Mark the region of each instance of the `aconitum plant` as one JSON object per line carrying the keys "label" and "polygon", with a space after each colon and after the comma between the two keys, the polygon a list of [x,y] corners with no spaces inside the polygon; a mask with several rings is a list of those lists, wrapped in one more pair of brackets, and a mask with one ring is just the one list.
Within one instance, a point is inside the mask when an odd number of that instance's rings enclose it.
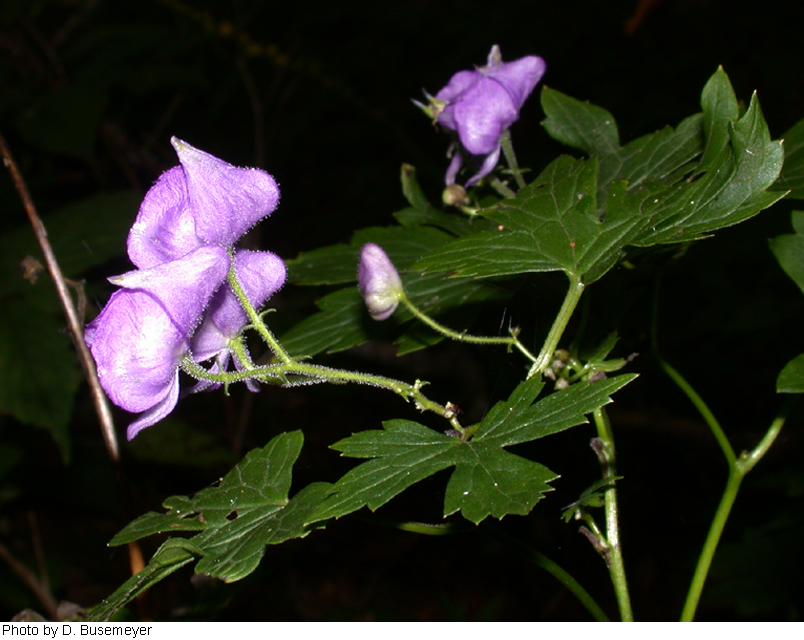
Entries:
{"label": "aconitum plant", "polygon": [[[532,55],[505,64],[495,45],[484,68],[456,73],[424,110],[456,139],[446,181],[451,188],[441,210],[424,195],[444,184],[420,186],[413,166],[402,165],[402,190],[410,205],[394,215],[396,223],[356,231],[352,241],[303,253],[286,266],[275,254],[238,249],[238,238],[277,207],[279,192],[269,173],[236,167],[174,139],[181,164],[162,175],[146,196],[128,240],[128,255],[137,269],[110,280],[121,287],[85,331],[104,388],[115,405],[140,415],[128,429],[129,438],[171,413],[179,398],[180,371],[198,380],[190,391],[214,391],[243,381],[249,388],[355,382],[393,393],[409,403],[387,403],[388,421],[330,444],[343,456],[358,461],[345,475],[297,487],[291,473],[305,441],[301,429],[281,434],[246,455],[219,483],[195,494],[165,499],[163,512],[143,515],[117,534],[110,544],[123,545],[153,534],[171,533],[145,568],[92,611],[90,619],[107,620],[137,594],[180,567],[195,561],[195,572],[232,583],[254,572],[270,545],[306,536],[330,521],[367,508],[373,512],[421,480],[444,471],[443,517],[471,523],[531,514],[560,476],[546,465],[560,464],[562,476],[577,472],[565,462],[535,460],[522,454],[538,447],[510,449],[591,422],[596,436],[571,464],[596,465],[599,477],[563,510],[563,519],[585,536],[611,580],[618,611],[604,611],[575,577],[533,548],[527,555],[571,592],[595,619],[634,619],[627,576],[627,551],[622,544],[615,430],[605,407],[638,375],[640,360],[618,355],[618,326],[596,326],[591,339],[589,311],[578,303],[599,280],[616,278],[616,266],[644,269],[643,255],[664,259],[667,246],[694,243],[748,219],[782,199],[804,196],[804,159],[785,160],[782,142],[771,138],[756,95],[742,108],[725,72],[719,68],[702,89],[700,111],[677,124],[622,145],[612,113],[547,87],[540,92],[546,134],[568,147],[567,153],[526,173],[517,166],[510,128],[546,70],[544,60]],[[377,335],[375,319],[403,353],[425,349],[445,339],[509,353],[518,381],[500,392],[484,416],[467,416],[436,387],[418,379],[411,382],[314,363],[314,356],[362,345]],[[654,354],[662,368],[701,412],[729,467],[728,481],[690,582],[681,619],[693,620],[723,528],[742,481],[773,444],[790,408],[784,403],[754,448],[739,455],[703,400],[659,352],[654,338]],[[267,303],[288,277],[291,284],[333,287],[311,315],[278,338],[268,325]],[[527,308],[508,317],[509,301],[537,287],[545,272],[563,272],[567,292],[548,326],[536,322]],[[773,239],[770,246],[782,266],[804,292],[804,214],[794,215],[794,234]],[[779,393],[804,393],[804,354],[786,366],[776,382]],[[499,306],[507,319],[492,336],[474,332],[478,304]],[[792,149],[804,146],[804,125],[784,135]],[[476,171],[462,188],[455,179],[466,162]],[[246,338],[262,341],[261,353],[252,358]],[[521,156],[539,140],[517,141]],[[437,524],[419,523],[407,529],[434,530]]]}

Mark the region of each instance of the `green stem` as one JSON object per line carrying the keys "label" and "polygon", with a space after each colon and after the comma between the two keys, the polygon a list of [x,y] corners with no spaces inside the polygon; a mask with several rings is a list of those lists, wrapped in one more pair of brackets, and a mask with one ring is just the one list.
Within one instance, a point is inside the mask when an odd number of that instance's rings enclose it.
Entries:
{"label": "green stem", "polygon": [[578,276],[572,275],[570,279],[570,286],[560,309],[540,352],[528,374],[528,378],[544,372],[551,362],[560,340],[585,288],[584,284]]}
{"label": "green stem", "polygon": [[253,326],[262,337],[268,346],[281,361],[285,363],[289,363],[293,361],[292,357],[288,354],[265,324],[248,299],[237,278],[234,267],[233,261],[228,274],[228,281],[240,303],[246,312]]}
{"label": "green stem", "polygon": [[465,437],[469,435],[457,420],[457,410],[448,403],[446,407],[429,399],[420,391],[426,383],[418,381],[413,385],[386,377],[302,363],[294,361],[262,367],[249,367],[247,362],[241,362],[244,366],[244,370],[219,373],[212,373],[193,361],[192,356],[188,355],[181,362],[182,369],[193,377],[200,380],[208,380],[225,384],[252,379],[256,379],[266,383],[285,385],[293,385],[287,378],[294,375],[303,376],[305,382],[326,381],[336,383],[355,383],[386,388],[408,401],[412,400],[417,408],[422,411],[431,411],[447,419],[455,430]]}
{"label": "green stem", "polygon": [[729,466],[734,466],[736,459],[736,455],[724,431],[712,412],[700,396],[677,370],[664,359],[656,347],[654,347],[654,353],[660,366],[686,396],[698,411],[710,429],[717,441]]}
{"label": "green stem", "polygon": [[[622,622],[630,622],[634,621],[626,576],[619,533],[618,505],[616,484],[612,483],[604,493],[606,526],[606,542],[608,546],[607,564],[617,599]],[[603,471],[603,478],[616,478],[616,464],[615,445],[611,428],[607,414],[602,407],[594,411],[594,419],[602,446],[599,454]]]}
{"label": "green stem", "polygon": [[512,144],[510,130],[506,129],[501,137],[502,150],[511,171],[519,188],[524,188],[526,183],[519,167],[517,161]]}
{"label": "green stem", "polygon": [[727,520],[733,505],[736,499],[738,490],[744,476],[736,467],[731,467],[725,490],[716,511],[700,556],[688,591],[687,596],[680,620],[691,622],[694,618],[711,564]]}
{"label": "green stem", "polygon": [[484,337],[471,335],[463,332],[459,333],[439,323],[422,312],[412,303],[403,291],[400,299],[407,307],[415,317],[438,332],[454,340],[479,344],[503,344],[515,347],[529,359],[533,362],[536,362],[536,357],[520,342],[516,336],[504,338],[498,337]]}
{"label": "green stem", "polygon": [[652,348],[661,367],[693,404],[709,427],[719,445],[728,464],[729,473],[725,489],[709,529],[703,548],[699,557],[681,615],[681,621],[690,621],[694,619],[707,576],[726,523],[737,496],[742,480],[767,452],[777,437],[796,398],[788,399],[758,445],[750,452],[743,452],[741,456],[737,457],[724,431],[712,412],[701,397],[675,368],[665,361],[658,348],[658,330],[659,280],[657,279],[654,296],[653,313],[651,332]]}
{"label": "green stem", "polygon": [[784,405],[757,447],[750,452],[745,452],[737,459],[729,463],[729,474],[725,490],[716,511],[696,567],[681,616],[681,621],[692,621],[695,616],[705,582],[726,523],[743,479],[767,452],[779,433],[796,398],[790,398]]}
{"label": "green stem", "polygon": [[554,561],[496,527],[492,525],[484,525],[479,530],[489,536],[497,539],[510,546],[521,555],[549,573],[570,591],[596,620],[602,622],[608,622],[609,619],[594,599],[578,582],[575,578]]}

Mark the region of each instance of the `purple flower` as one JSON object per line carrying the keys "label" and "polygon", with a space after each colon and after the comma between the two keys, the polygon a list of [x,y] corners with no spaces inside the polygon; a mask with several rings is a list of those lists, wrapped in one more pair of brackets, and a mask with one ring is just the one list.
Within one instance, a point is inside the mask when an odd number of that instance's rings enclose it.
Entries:
{"label": "purple flower", "polygon": [[358,286],[370,313],[375,320],[384,320],[392,315],[404,294],[403,285],[396,269],[384,250],[376,244],[368,243],[362,247],[358,271]]}
{"label": "purple flower", "polygon": [[[243,327],[249,323],[248,316],[229,286],[220,288],[214,296],[204,316],[203,322],[192,338],[191,346],[194,359],[199,363],[214,358],[215,362],[211,370],[216,373],[226,371],[232,354],[229,345],[230,340],[237,338]],[[286,269],[282,259],[272,253],[264,252],[240,251],[235,255],[234,264],[238,281],[252,306],[257,309],[269,298],[281,288],[286,279]],[[210,390],[219,387],[220,383],[201,381],[192,391]],[[258,391],[258,386],[251,380],[245,382],[250,391]],[[235,358],[235,364],[238,369],[242,368],[242,363]]]}
{"label": "purple flower", "polygon": [[217,247],[201,247],[182,258],[145,270],[133,271],[109,280],[125,288],[114,293],[104,309],[86,328],[85,339],[96,361],[100,382],[113,403],[129,411],[142,414],[128,427],[127,436],[130,440],[142,429],[159,421],[172,411],[177,402],[179,389],[179,362],[190,350],[190,337],[215,291],[226,277],[230,259],[224,249]]}
{"label": "purple flower", "polygon": [[[435,100],[443,105],[437,116],[438,121],[443,127],[456,132],[462,148],[470,157],[473,163],[480,165],[480,170],[466,184],[472,186],[493,170],[499,159],[501,148],[501,136],[508,127],[519,118],[519,112],[525,101],[542,77],[546,68],[544,60],[535,56],[528,56],[509,63],[503,63],[499,47],[494,44],[488,57],[488,64],[473,71],[461,71],[454,75],[446,86],[436,94]],[[446,175],[446,185],[453,184],[464,159],[461,153],[455,153]]]}
{"label": "purple flower", "polygon": [[[167,416],[175,407],[179,394],[179,364],[191,352],[196,362],[217,358],[213,371],[224,371],[230,357],[229,342],[249,320],[226,282],[230,264],[229,250],[246,231],[276,208],[280,194],[274,178],[262,170],[237,168],[175,138],[171,140],[182,164],[165,172],[147,193],[128,238],[128,255],[138,269],[109,280],[124,288],[114,293],[100,315],[86,327],[85,339],[95,359],[102,386],[114,404],[141,415],[127,428],[128,439]],[[235,271],[250,301],[257,307],[284,284],[285,264],[271,253],[242,252],[235,254]]]}
{"label": "purple flower", "polygon": [[148,268],[180,257],[201,246],[214,245],[229,248],[245,233],[260,220],[274,211],[279,201],[279,191],[275,180],[267,173],[261,170],[235,167],[174,137],[171,141],[182,164],[163,173],[146,195],[128,238],[127,248],[129,257],[138,268]]}

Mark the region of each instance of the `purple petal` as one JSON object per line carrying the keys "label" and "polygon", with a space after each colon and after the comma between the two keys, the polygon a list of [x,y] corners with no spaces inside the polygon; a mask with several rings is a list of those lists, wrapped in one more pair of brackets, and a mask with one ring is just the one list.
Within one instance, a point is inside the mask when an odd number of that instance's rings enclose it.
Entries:
{"label": "purple petal", "polygon": [[497,66],[489,70],[486,75],[502,84],[511,96],[516,109],[519,110],[543,76],[546,70],[546,63],[542,58],[534,56],[527,56],[515,61]]}
{"label": "purple petal", "polygon": [[519,110],[542,77],[546,68],[544,60],[535,56],[528,56],[509,63],[503,63],[499,47],[495,44],[489,53],[487,66],[471,71],[463,71],[454,75],[446,86],[436,94],[436,98],[446,103],[438,118],[438,122],[445,128],[457,132],[464,154],[471,158],[453,157],[445,178],[447,185],[454,184],[456,176],[464,161],[470,159],[481,166],[480,171],[467,182],[467,186],[471,186],[493,170],[500,157],[500,140],[504,131],[519,118]]}
{"label": "purple petal", "polygon": [[463,164],[463,158],[460,152],[456,152],[452,158],[445,177],[445,184],[449,186],[455,183],[456,176]]}
{"label": "purple petal", "polygon": [[482,74],[477,71],[462,71],[457,73],[450,79],[449,83],[436,94],[436,99],[440,100],[446,103],[445,107],[439,115],[438,120],[441,125],[450,130],[457,130],[457,125],[454,116],[454,105],[462,96],[467,91],[482,78]]}
{"label": "purple petal", "polygon": [[143,413],[127,427],[127,439],[131,440],[143,429],[157,423],[169,415],[175,407],[177,403],[179,395],[179,377],[177,371],[174,377],[173,382],[164,398],[157,404]]}
{"label": "purple petal", "polygon": [[149,268],[181,257],[200,246],[213,245],[229,248],[258,221],[275,210],[279,199],[279,191],[275,180],[267,173],[260,170],[235,167],[174,137],[172,141],[182,164],[165,172],[145,196],[136,220],[129,235],[127,246],[129,257],[135,265],[141,268]]}
{"label": "purple petal", "polygon": [[136,270],[108,279],[113,283],[125,288],[146,291],[162,304],[164,311],[172,320],[178,329],[186,335],[190,334],[197,324],[212,295],[224,281],[228,272],[229,260],[227,252],[219,247],[200,247],[182,258],[147,269]]}
{"label": "purple petal", "polygon": [[101,384],[113,403],[131,412],[148,412],[132,425],[133,433],[159,420],[172,410],[178,396],[178,366],[181,359],[189,350],[189,337],[214,293],[227,274],[229,258],[225,250],[218,247],[202,247],[181,259],[149,269],[130,272],[112,279],[125,288],[114,293],[100,314],[86,329],[85,340],[95,359]]}
{"label": "purple petal", "polygon": [[137,267],[145,269],[179,258],[202,245],[201,240],[196,236],[194,215],[189,206],[186,176],[182,167],[178,166],[163,173],[154,185],[145,195],[135,222],[130,231],[127,242],[128,256]]}
{"label": "purple petal", "polygon": [[471,179],[467,181],[466,186],[469,187],[473,186],[481,179],[491,172],[496,166],[499,160],[501,151],[501,147],[499,144],[496,149],[484,158],[480,170]]}
{"label": "purple petal", "polygon": [[503,130],[518,118],[518,112],[508,91],[497,81],[489,78],[483,78],[470,89],[455,107],[455,118],[458,124],[457,130],[461,143],[468,152],[474,155],[486,155],[498,148]]}
{"label": "purple petal", "polygon": [[139,290],[122,290],[114,293],[101,313],[87,328],[85,339],[95,359],[101,384],[113,403],[130,412],[146,411],[163,402],[171,392],[171,388],[178,380],[178,362],[189,349],[189,340],[164,311],[162,304],[150,294]]}
{"label": "purple petal", "polygon": [[187,177],[189,202],[196,219],[196,234],[204,243],[230,247],[245,233],[260,220],[274,211],[279,201],[279,190],[274,178],[262,170],[235,167],[174,137],[171,141],[176,150]]}

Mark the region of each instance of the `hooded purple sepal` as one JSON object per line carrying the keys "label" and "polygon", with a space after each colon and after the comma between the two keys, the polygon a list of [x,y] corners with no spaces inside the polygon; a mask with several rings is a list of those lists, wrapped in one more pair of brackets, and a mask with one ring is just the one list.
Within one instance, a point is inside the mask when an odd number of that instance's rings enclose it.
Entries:
{"label": "hooded purple sepal", "polygon": [[274,211],[279,201],[279,189],[274,179],[263,170],[235,167],[174,137],[171,141],[178,154],[181,165],[166,171],[146,194],[128,238],[127,248],[129,257],[138,268],[147,268],[179,258],[196,248],[207,245],[231,248],[238,239],[260,220]]}

